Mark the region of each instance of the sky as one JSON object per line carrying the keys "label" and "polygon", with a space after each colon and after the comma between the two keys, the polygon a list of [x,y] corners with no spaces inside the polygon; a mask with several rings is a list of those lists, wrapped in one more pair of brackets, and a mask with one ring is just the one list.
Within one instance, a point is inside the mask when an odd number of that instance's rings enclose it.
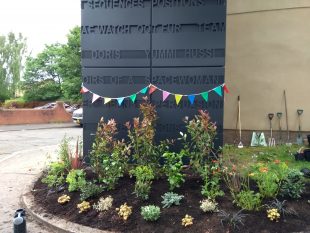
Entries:
{"label": "sky", "polygon": [[58,42],[62,43],[66,43],[66,36],[73,27],[77,25],[80,26],[81,19],[80,12],[80,0],[0,0],[0,35],[5,35],[11,32],[17,33],[21,32],[27,39],[28,52],[33,56],[43,50],[45,44],[50,44]]}

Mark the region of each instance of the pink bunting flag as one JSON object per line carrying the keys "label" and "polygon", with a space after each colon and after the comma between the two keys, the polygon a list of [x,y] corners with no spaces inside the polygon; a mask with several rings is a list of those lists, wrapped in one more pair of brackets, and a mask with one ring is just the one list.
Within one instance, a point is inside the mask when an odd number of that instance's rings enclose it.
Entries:
{"label": "pink bunting flag", "polygon": [[100,98],[100,96],[96,94],[93,94],[92,100],[92,104],[93,103]]}
{"label": "pink bunting flag", "polygon": [[169,92],[165,91],[163,91],[163,101],[165,101],[168,97],[170,94]]}

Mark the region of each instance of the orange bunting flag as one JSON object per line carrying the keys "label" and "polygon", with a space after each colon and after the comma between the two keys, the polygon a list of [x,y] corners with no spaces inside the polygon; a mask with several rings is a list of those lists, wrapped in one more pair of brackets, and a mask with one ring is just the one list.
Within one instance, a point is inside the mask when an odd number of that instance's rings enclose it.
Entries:
{"label": "orange bunting flag", "polygon": [[85,87],[83,86],[80,91],[81,95],[82,94],[89,92],[89,90]]}
{"label": "orange bunting flag", "polygon": [[149,94],[151,94],[157,90],[158,89],[154,86],[150,86],[149,90]]}

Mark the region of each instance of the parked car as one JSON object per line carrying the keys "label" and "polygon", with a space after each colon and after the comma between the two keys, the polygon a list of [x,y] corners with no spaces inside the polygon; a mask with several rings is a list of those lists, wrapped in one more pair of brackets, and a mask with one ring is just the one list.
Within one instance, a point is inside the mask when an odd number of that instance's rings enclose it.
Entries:
{"label": "parked car", "polygon": [[[56,102],[51,102],[53,103],[48,103],[42,106],[36,107],[33,109],[51,109],[55,107],[56,106]],[[73,111],[77,109],[77,107],[68,105],[69,104],[64,103],[64,107],[68,113],[73,113]]]}
{"label": "parked car", "polygon": [[73,122],[75,122],[75,123],[80,125],[81,127],[83,124],[83,108],[78,108],[80,109],[75,110],[72,115]]}

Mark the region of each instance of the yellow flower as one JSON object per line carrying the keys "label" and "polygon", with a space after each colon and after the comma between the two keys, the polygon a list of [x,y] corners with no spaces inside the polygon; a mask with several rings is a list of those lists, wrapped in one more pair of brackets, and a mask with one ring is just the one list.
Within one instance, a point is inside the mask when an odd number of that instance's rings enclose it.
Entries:
{"label": "yellow flower", "polygon": [[64,204],[70,201],[71,197],[70,199],[70,196],[66,195],[63,195],[58,198],[58,203],[63,204]]}
{"label": "yellow flower", "polygon": [[192,225],[193,225],[193,220],[194,218],[187,214],[186,214],[184,218],[182,220],[182,225],[185,227]]}

